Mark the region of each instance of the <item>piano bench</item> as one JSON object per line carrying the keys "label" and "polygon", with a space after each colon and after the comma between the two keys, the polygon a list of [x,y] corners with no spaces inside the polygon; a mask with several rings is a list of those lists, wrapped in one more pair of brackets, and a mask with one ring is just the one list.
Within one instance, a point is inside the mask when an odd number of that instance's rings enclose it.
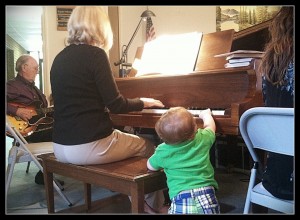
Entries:
{"label": "piano bench", "polygon": [[55,213],[54,204],[53,177],[53,173],[63,176],[69,177],[83,182],[84,186],[85,206],[85,211],[88,212],[91,210],[91,184],[106,188],[110,190],[131,196],[131,209],[132,213],[144,213],[144,194],[167,188],[165,172],[161,171],[155,172],[148,171],[146,164],[148,158],[139,157],[135,157],[116,162],[99,165],[87,165],[83,166],[59,162],[52,153],[37,156],[42,160],[45,184],[46,196],[48,209],[48,213]]}

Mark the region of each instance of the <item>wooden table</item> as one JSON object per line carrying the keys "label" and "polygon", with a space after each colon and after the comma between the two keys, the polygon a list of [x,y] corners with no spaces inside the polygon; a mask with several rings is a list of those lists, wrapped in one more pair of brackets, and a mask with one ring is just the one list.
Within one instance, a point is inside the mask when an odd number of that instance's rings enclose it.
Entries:
{"label": "wooden table", "polygon": [[163,171],[154,172],[148,171],[146,165],[147,159],[142,157],[134,157],[122,161],[100,165],[93,165],[83,166],[64,163],[57,161],[53,153],[45,154],[37,156],[42,160],[45,184],[46,196],[48,208],[48,213],[55,213],[54,204],[53,174],[57,174],[75,179],[83,182],[84,186],[85,208],[87,213],[91,208],[91,184],[103,187],[107,189],[131,196],[131,209],[132,213],[144,213],[144,194],[167,188],[166,181],[166,177]]}

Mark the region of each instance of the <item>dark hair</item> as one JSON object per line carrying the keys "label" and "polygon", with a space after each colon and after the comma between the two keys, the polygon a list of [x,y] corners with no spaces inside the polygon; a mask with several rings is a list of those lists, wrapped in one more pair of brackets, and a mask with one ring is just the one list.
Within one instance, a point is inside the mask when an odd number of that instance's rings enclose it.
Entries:
{"label": "dark hair", "polygon": [[260,65],[260,71],[266,78],[270,82],[274,85],[284,85],[284,77],[288,67],[291,62],[293,63],[294,61],[294,10],[293,6],[283,6],[279,11],[272,21],[269,27],[270,41],[266,44],[265,49],[265,54]]}

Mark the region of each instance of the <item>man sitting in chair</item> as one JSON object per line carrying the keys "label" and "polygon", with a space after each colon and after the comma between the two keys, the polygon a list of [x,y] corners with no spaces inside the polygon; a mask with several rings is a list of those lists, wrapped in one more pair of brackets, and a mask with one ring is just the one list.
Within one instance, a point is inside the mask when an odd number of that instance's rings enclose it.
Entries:
{"label": "man sitting in chair", "polygon": [[[52,129],[53,119],[51,116],[51,108],[48,108],[48,102],[45,95],[35,85],[35,79],[39,70],[38,62],[31,56],[27,54],[24,54],[19,57],[16,62],[15,69],[17,73],[16,77],[7,81],[7,113],[9,120],[11,120],[12,124],[18,124],[22,123],[22,127],[19,127],[20,132],[29,143],[52,141]],[[40,170],[35,177],[35,182],[38,184],[44,184],[43,174]],[[63,181],[58,181],[62,184],[63,184]]]}

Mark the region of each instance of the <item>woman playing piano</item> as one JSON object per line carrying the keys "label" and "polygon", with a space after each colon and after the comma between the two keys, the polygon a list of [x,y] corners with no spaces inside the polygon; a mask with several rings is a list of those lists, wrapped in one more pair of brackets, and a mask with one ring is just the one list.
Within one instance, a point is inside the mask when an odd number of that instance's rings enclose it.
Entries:
{"label": "woman playing piano", "polygon": [[[113,40],[111,27],[109,19],[106,13],[101,7],[91,6],[79,6],[74,9],[68,22],[68,40],[69,46],[65,47],[55,58],[51,68],[50,76],[52,93],[54,101],[54,117],[55,121],[53,135],[54,149],[54,153],[56,157],[60,162],[71,163],[79,165],[102,164],[117,161],[136,156],[149,157],[154,151],[154,144],[147,140],[138,136],[122,132],[114,128],[109,112],[116,113],[126,113],[130,111],[138,111],[148,107],[165,107],[159,100],[148,98],[139,98],[129,99],[122,96],[119,91],[112,73],[106,52],[111,48]],[[157,211],[163,204],[164,200],[163,191],[159,191],[145,195],[145,212],[152,212]]]}

